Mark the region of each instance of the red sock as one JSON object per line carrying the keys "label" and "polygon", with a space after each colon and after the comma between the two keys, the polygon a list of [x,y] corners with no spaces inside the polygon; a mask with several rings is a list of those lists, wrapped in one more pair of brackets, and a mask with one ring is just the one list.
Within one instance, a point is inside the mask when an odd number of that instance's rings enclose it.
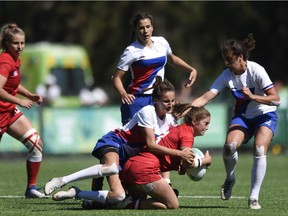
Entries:
{"label": "red sock", "polygon": [[41,162],[32,162],[27,160],[26,163],[27,174],[28,180],[28,188],[32,187],[30,186],[35,186],[36,184],[37,177],[40,167]]}

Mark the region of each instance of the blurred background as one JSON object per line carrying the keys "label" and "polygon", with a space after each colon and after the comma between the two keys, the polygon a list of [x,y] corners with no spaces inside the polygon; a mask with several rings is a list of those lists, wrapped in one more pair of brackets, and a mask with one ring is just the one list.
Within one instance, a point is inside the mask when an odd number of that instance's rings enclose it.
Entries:
{"label": "blurred background", "polygon": [[[44,1],[0,1],[0,25],[10,22],[16,22],[26,33],[27,52],[33,45],[45,42],[45,44],[77,45],[84,49],[88,64],[93,78],[89,80],[89,90],[97,88],[97,92],[81,92],[84,101],[79,108],[66,106],[56,109],[52,107],[32,110],[27,114],[41,130],[44,141],[56,144],[68,142],[63,148],[63,152],[71,145],[87,143],[80,151],[90,151],[99,137],[103,135],[106,131],[120,125],[120,99],[112,85],[111,77],[115,71],[121,54],[130,41],[132,30],[129,21],[138,10],[146,11],[152,14],[154,18],[154,35],[164,36],[169,42],[174,54],[180,57],[196,68],[198,72],[198,78],[193,87],[188,90],[182,88],[183,82],[188,76],[184,73],[166,65],[166,77],[172,81],[177,90],[179,98],[190,101],[195,97],[205,92],[223,69],[224,65],[219,48],[220,42],[227,38],[245,39],[249,33],[253,33],[256,41],[256,48],[251,54],[250,59],[262,65],[276,84],[283,103],[279,109],[280,121],[277,133],[273,143],[277,151],[281,152],[288,142],[287,133],[287,103],[288,98],[287,87],[286,63],[288,55],[288,2],[258,1],[153,1]],[[228,92],[222,94],[210,105],[213,112],[210,133],[211,139],[207,146],[218,147],[223,145],[227,122],[231,114],[232,98]],[[28,86],[32,79],[28,75],[30,70],[27,64],[32,65],[33,56],[25,59],[25,50],[22,61],[24,81]],[[78,129],[80,124],[84,124],[80,132],[84,137],[91,136],[89,141],[74,137],[73,131]],[[85,101],[85,98],[90,98],[91,94],[104,98],[102,102]],[[46,84],[53,80],[43,76],[38,84]],[[127,86],[131,79],[127,73],[124,81]],[[67,122],[78,124],[78,126],[68,126]],[[56,133],[61,133],[52,142],[51,140]],[[215,144],[215,136],[219,138],[219,144]],[[48,131],[49,123],[55,128]],[[85,116],[87,116],[87,122],[83,123]],[[33,71],[32,76],[36,76],[37,72]],[[71,116],[79,116],[75,120]],[[67,112],[73,113],[67,117]],[[11,146],[5,149],[13,150]],[[100,125],[105,129],[99,130]],[[55,121],[54,116],[59,116]],[[36,84],[32,87],[36,90]],[[61,120],[61,116],[66,118]],[[107,129],[104,124],[108,124]]]}

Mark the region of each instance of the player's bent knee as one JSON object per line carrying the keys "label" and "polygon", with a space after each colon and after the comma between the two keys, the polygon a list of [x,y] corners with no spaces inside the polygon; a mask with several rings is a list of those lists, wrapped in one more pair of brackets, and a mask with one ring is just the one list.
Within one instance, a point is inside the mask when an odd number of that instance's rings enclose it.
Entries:
{"label": "player's bent knee", "polygon": [[42,142],[39,135],[38,134],[34,128],[31,129],[23,135],[20,141],[23,143],[28,150],[27,159],[28,160],[32,162],[38,162],[42,161]]}
{"label": "player's bent knee", "polygon": [[232,155],[236,152],[237,146],[237,142],[233,142],[229,143],[226,143],[224,146],[224,155]]}
{"label": "player's bent knee", "polygon": [[178,209],[179,208],[179,204],[178,200],[176,201],[175,202],[166,204],[168,210],[169,209]]}
{"label": "player's bent knee", "polygon": [[124,191],[123,193],[115,196],[108,195],[107,198],[107,202],[110,204],[115,205],[123,201],[125,198],[126,196]]}

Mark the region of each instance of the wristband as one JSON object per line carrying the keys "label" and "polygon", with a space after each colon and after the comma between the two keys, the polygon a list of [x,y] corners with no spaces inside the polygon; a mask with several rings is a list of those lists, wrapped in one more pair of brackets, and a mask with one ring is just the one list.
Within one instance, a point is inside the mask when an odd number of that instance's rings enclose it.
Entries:
{"label": "wristband", "polygon": [[202,162],[201,158],[195,158],[194,161],[194,165],[195,167],[193,168],[197,168],[202,166]]}

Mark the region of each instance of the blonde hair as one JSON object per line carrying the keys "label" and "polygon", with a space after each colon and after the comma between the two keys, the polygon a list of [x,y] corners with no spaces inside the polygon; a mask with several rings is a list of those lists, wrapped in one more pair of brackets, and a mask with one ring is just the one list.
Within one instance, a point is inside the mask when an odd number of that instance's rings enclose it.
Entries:
{"label": "blonde hair", "polygon": [[1,28],[0,35],[0,47],[4,52],[7,49],[6,44],[6,42],[10,42],[16,33],[17,34],[25,35],[24,31],[20,28],[18,27],[16,23],[8,23],[10,24],[6,24]]}

